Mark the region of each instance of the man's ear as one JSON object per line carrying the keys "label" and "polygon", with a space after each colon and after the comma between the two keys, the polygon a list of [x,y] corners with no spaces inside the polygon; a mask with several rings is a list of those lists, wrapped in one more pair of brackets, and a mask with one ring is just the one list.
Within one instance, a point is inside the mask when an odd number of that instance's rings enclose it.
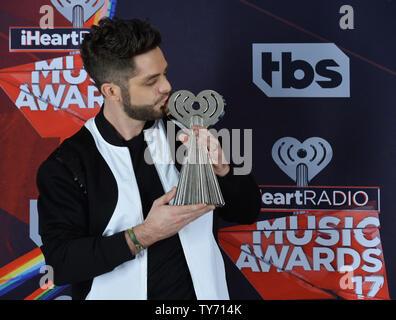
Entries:
{"label": "man's ear", "polygon": [[104,97],[105,98],[118,102],[122,101],[121,100],[121,88],[113,83],[105,83],[101,85],[101,92]]}

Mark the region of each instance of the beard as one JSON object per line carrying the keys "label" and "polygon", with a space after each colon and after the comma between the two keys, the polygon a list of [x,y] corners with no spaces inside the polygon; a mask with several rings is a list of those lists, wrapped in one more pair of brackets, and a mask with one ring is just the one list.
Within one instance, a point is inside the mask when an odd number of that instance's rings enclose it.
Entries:
{"label": "beard", "polygon": [[165,98],[165,96],[158,100],[158,102],[152,105],[142,105],[140,106],[132,105],[130,101],[130,95],[128,89],[122,89],[121,92],[123,102],[123,109],[126,114],[131,118],[136,120],[145,121],[150,121],[160,119],[164,117],[168,113],[168,109],[166,104],[160,107],[159,111],[155,109],[156,105]]}

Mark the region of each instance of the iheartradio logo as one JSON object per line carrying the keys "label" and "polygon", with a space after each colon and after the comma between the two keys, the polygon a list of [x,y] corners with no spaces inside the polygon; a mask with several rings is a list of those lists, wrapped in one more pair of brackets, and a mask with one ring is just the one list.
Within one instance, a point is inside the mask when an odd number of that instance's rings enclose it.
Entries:
{"label": "iheartradio logo", "polygon": [[[60,27],[54,28],[52,23],[52,27],[45,28],[37,27],[9,27],[9,48],[10,52],[41,51],[74,51],[79,50],[79,47],[83,40],[85,34],[89,32],[89,28],[84,28],[84,24],[104,6],[106,0],[51,0],[52,4],[58,12],[62,14],[73,26],[67,27]],[[48,5],[44,7],[50,7],[53,12],[52,7]],[[53,21],[53,13],[52,18]]]}
{"label": "iheartradio logo", "polygon": [[264,186],[260,186],[262,197],[262,206],[261,211],[279,211],[292,212],[296,214],[306,213],[312,211],[335,211],[339,210],[348,211],[361,211],[380,212],[380,189],[376,187],[336,186],[308,186],[309,182],[323,170],[324,170],[331,160],[333,155],[333,150],[331,146],[325,139],[318,137],[311,137],[302,142],[292,137],[284,137],[277,140],[274,144],[272,150],[272,158],[279,168],[297,184],[294,186],[282,186],[276,185]]}

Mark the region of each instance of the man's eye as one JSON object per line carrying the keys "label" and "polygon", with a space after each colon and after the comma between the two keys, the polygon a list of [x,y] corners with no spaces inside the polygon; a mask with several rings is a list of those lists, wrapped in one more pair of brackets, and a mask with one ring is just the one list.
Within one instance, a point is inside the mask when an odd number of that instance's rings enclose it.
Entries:
{"label": "man's eye", "polygon": [[157,82],[155,81],[150,81],[152,82],[148,82],[147,81],[146,86],[152,86]]}

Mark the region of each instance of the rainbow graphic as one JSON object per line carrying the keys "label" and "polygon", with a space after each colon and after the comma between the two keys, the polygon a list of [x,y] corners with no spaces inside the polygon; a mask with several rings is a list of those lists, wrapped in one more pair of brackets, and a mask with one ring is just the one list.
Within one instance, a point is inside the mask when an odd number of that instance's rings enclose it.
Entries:
{"label": "rainbow graphic", "polygon": [[39,247],[18,258],[0,269],[0,296],[5,294],[12,290],[26,281],[39,273],[40,268],[45,265],[44,258]]}
{"label": "rainbow graphic", "polygon": [[99,20],[104,17],[106,17],[113,18],[115,11],[117,0],[106,0],[102,8],[94,15],[94,19],[93,24],[96,25],[97,25]]}
{"label": "rainbow graphic", "polygon": [[[0,297],[4,295],[40,273],[40,268],[45,265],[44,257],[41,252],[40,248],[36,248],[8,264],[0,268]],[[60,286],[58,287],[53,285],[46,288],[40,288],[25,298],[25,300],[45,300],[50,299],[68,286]]]}
{"label": "rainbow graphic", "polygon": [[49,286],[49,288],[41,288],[41,287],[35,291],[23,300],[50,300],[53,298],[60,292],[68,286],[59,286],[51,285],[53,286]]}

